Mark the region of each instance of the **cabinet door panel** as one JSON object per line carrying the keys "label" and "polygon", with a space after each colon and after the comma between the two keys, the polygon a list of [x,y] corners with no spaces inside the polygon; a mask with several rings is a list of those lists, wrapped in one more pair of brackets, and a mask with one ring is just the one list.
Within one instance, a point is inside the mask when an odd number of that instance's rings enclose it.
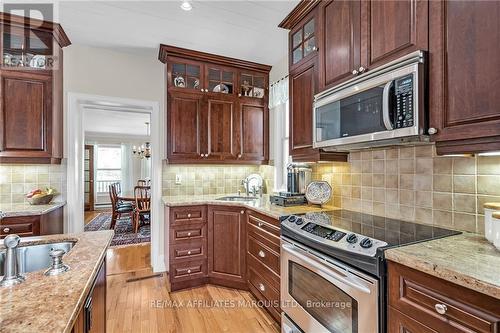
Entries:
{"label": "cabinet door panel", "polygon": [[371,0],[363,3],[363,8],[368,11],[367,15],[362,15],[368,19],[365,26],[369,30],[364,36],[368,35],[366,41],[368,46],[366,67],[372,69],[378,65],[381,65],[416,50],[428,50],[428,1],[416,0],[409,0],[385,1]]}
{"label": "cabinet door panel", "polygon": [[[500,20],[500,1],[447,1],[445,2],[430,2],[430,37],[430,92],[430,126],[438,129],[437,135],[433,135],[433,140],[437,141],[438,153],[440,149],[440,142],[448,140],[477,139],[497,136],[495,140],[497,149],[500,130],[500,93],[496,83],[500,82],[500,74],[497,69],[500,65]],[[468,152],[467,148],[456,146],[456,152]],[[477,150],[481,151],[485,146],[478,145]]]}
{"label": "cabinet door panel", "polygon": [[408,317],[391,307],[389,307],[388,316],[388,332],[391,333],[437,333],[437,331],[431,329],[425,326],[412,318]]}
{"label": "cabinet door panel", "polygon": [[263,161],[268,160],[268,151],[267,147],[268,139],[267,116],[268,118],[267,109],[264,105],[258,105],[240,104],[240,124],[241,128],[239,137],[241,150],[239,158],[242,160]]}
{"label": "cabinet door panel", "polygon": [[361,30],[360,10],[361,8],[359,0],[336,0],[323,3],[321,9],[321,15],[323,31],[323,51],[320,47],[321,64],[323,75],[321,87],[328,87],[347,79],[353,77],[352,70],[360,68]]}
{"label": "cabinet door panel", "polygon": [[208,150],[209,158],[224,159],[235,158],[236,154],[234,151],[234,144],[233,144],[235,113],[233,101],[228,101],[209,99],[208,102]]}
{"label": "cabinet door panel", "polygon": [[245,270],[246,266],[245,255],[245,215],[240,208],[215,208],[209,207],[209,216],[209,277],[218,278],[231,281],[241,282],[245,282]]}
{"label": "cabinet door panel", "polygon": [[290,104],[291,108],[290,113],[290,123],[291,127],[290,136],[290,154],[293,156],[296,149],[312,148],[313,142],[313,134],[312,130],[313,124],[313,98],[315,91],[315,70],[314,63],[312,63],[304,69],[290,75],[290,90],[291,100]]}
{"label": "cabinet door panel", "polygon": [[50,156],[50,151],[48,139],[51,129],[49,125],[51,121],[51,113],[50,115],[51,101],[50,96],[52,91],[49,76],[37,75],[33,75],[27,76],[26,73],[18,73],[3,71],[1,80],[2,110],[0,119],[2,135],[0,149],[6,153],[22,152],[26,154],[32,153],[37,157]]}
{"label": "cabinet door panel", "polygon": [[202,102],[202,96],[193,94],[170,94],[169,97],[170,110],[168,110],[168,117],[170,124],[168,154],[168,158],[172,160],[187,160],[200,158],[201,142],[201,128],[202,116],[201,112]]}

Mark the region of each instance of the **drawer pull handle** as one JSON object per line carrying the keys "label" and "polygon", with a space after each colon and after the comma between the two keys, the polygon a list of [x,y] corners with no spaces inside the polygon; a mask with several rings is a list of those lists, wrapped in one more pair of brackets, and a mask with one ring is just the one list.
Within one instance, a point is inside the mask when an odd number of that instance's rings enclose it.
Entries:
{"label": "drawer pull handle", "polygon": [[445,304],[441,304],[437,303],[439,304],[435,304],[435,308],[436,312],[442,315],[444,315],[447,311],[447,306]]}
{"label": "drawer pull handle", "polygon": [[265,286],[261,283],[259,283],[259,290],[263,292],[265,291]]}
{"label": "drawer pull handle", "polygon": [[188,237],[191,236],[191,232],[188,232],[187,235]]}
{"label": "drawer pull handle", "polygon": [[258,253],[259,257],[264,258],[265,258],[266,255],[264,254],[266,253],[261,250],[260,249]]}
{"label": "drawer pull handle", "polygon": [[187,272],[189,275],[191,273],[191,269],[188,269]]}
{"label": "drawer pull handle", "polygon": [[186,215],[188,216],[186,217],[191,218],[191,214],[190,213]]}
{"label": "drawer pull handle", "polygon": [[262,222],[258,222],[258,227],[262,227],[264,224]]}
{"label": "drawer pull handle", "polygon": [[4,234],[5,233],[9,233],[10,232],[10,228],[7,227],[3,229]]}
{"label": "drawer pull handle", "polygon": [[243,210],[242,209],[240,213],[243,214],[246,212]]}
{"label": "drawer pull handle", "polygon": [[187,254],[190,255],[191,253],[191,251],[188,251]]}

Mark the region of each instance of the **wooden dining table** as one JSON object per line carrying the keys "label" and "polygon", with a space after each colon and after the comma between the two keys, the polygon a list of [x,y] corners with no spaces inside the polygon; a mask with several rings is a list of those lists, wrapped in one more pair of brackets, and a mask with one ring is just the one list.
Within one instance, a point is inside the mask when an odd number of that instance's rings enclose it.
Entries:
{"label": "wooden dining table", "polygon": [[119,194],[118,195],[118,200],[127,202],[135,202],[136,200],[135,198],[135,194],[133,190],[131,191],[123,191]]}

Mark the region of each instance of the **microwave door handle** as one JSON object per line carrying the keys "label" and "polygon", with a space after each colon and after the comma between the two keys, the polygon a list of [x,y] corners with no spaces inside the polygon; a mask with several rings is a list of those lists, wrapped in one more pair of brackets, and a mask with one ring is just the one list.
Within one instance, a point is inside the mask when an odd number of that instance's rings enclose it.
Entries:
{"label": "microwave door handle", "polygon": [[383,101],[382,105],[383,109],[382,110],[383,122],[387,130],[393,130],[392,122],[391,121],[389,115],[389,92],[393,81],[390,81],[385,84],[383,91],[383,97],[382,95]]}

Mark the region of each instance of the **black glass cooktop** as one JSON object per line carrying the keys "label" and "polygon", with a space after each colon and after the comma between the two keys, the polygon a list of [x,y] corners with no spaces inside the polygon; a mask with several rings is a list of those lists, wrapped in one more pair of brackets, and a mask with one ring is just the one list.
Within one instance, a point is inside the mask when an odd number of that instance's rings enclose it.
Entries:
{"label": "black glass cooktop", "polygon": [[385,242],[389,245],[384,248],[395,247],[444,237],[454,235],[460,234],[461,232],[434,226],[409,222],[345,210],[335,210],[337,211],[317,212],[300,215],[305,221],[316,222],[325,224],[359,234]]}

